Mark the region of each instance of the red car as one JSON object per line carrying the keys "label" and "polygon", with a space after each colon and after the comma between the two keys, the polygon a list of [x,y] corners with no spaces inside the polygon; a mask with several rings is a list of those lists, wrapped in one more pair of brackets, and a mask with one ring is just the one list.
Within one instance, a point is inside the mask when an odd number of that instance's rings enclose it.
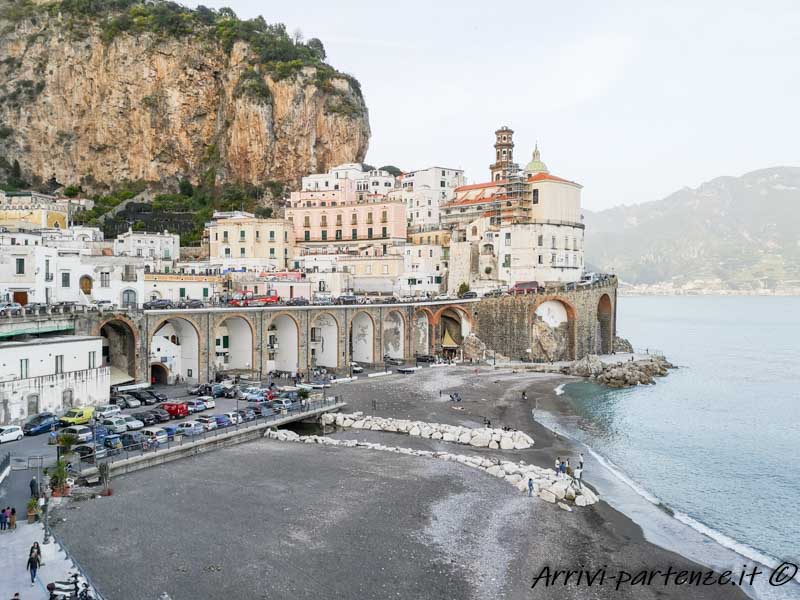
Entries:
{"label": "red car", "polygon": [[271,304],[277,304],[281,300],[279,296],[259,296],[245,301],[245,305],[249,307],[256,307],[267,306]]}
{"label": "red car", "polygon": [[159,407],[167,411],[173,419],[183,418],[189,415],[189,410],[187,402],[167,402],[159,405]]}

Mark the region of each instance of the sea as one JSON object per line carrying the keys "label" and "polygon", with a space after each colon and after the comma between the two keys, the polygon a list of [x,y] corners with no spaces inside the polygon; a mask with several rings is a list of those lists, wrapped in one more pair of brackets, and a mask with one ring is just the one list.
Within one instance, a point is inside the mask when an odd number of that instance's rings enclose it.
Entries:
{"label": "sea", "polygon": [[[558,389],[574,416],[537,413],[537,420],[582,444],[588,461],[584,478],[597,486],[605,500],[639,524],[650,541],[720,571],[757,563],[773,569],[784,561],[800,565],[800,297],[744,297],[680,296],[676,297],[619,297],[617,334],[629,339],[637,351],[661,352],[678,367],[655,385],[613,390],[587,382],[570,383]],[[767,580],[768,573],[757,578],[755,587],[745,589],[752,597],[767,599],[800,598],[800,585],[771,586]]]}

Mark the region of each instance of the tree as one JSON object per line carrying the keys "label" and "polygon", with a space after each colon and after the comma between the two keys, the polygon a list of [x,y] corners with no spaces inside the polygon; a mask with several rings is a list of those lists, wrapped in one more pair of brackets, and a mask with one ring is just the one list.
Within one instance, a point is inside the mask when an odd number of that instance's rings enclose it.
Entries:
{"label": "tree", "polygon": [[267,219],[272,217],[273,213],[273,209],[270,207],[258,207],[255,211],[255,216],[259,218],[263,218]]}
{"label": "tree", "polygon": [[370,171],[375,170],[375,167],[374,166],[367,163],[362,163],[362,172],[366,172]]}
{"label": "tree", "polygon": [[457,294],[460,298],[461,297],[470,290],[470,287],[468,283],[464,282],[463,282],[459,285],[458,289]]}
{"label": "tree", "polygon": [[306,43],[306,45],[320,61],[324,61],[326,58],[326,52],[323,44],[321,40],[317,38],[310,38]]}
{"label": "tree", "polygon": [[402,174],[402,171],[397,167],[393,165],[388,165],[380,167],[380,170],[383,170],[388,172],[392,175],[396,177]]}
{"label": "tree", "polygon": [[64,196],[69,198],[73,198],[77,196],[80,192],[80,187],[73,185],[65,187],[63,191]]}
{"label": "tree", "polygon": [[194,188],[189,180],[185,178],[181,178],[179,182],[179,191],[181,195],[189,197],[193,196],[194,192]]}

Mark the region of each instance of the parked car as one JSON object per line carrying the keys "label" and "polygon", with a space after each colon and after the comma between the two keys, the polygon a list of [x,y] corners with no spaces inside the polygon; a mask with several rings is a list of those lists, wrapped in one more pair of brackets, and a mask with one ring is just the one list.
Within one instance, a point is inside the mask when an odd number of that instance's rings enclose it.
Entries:
{"label": "parked car", "polygon": [[70,409],[60,418],[60,422],[65,426],[74,425],[82,425],[90,422],[94,414],[94,407],[75,407]]}
{"label": "parked car", "polygon": [[102,445],[93,444],[82,444],[74,446],[72,450],[80,456],[80,460],[91,463],[96,463],[96,461],[106,458],[108,454],[107,449]]}
{"label": "parked car", "polygon": [[17,315],[23,314],[24,310],[23,306],[17,302],[2,302],[0,305],[0,316]]}
{"label": "parked car", "polygon": [[206,409],[206,405],[202,399],[191,399],[187,400],[185,404],[187,405],[189,413],[197,413],[202,411]]}
{"label": "parked car", "polygon": [[66,427],[60,431],[59,438],[68,435],[72,435],[76,437],[79,442],[90,442],[93,438],[92,428],[81,425],[72,426]]}
{"label": "parked car", "polygon": [[146,394],[154,398],[158,402],[164,402],[169,400],[166,394],[147,389],[149,390],[141,390]]}
{"label": "parked car", "polygon": [[200,385],[193,386],[188,388],[187,391],[190,395],[208,395],[211,391],[211,385],[207,384],[198,384]]}
{"label": "parked car", "polygon": [[248,422],[256,419],[256,415],[255,411],[251,408],[244,409],[240,409],[238,412],[239,417],[241,422]]}
{"label": "parked car", "polygon": [[243,399],[247,401],[261,401],[264,399],[266,391],[268,390],[257,387],[247,387],[242,392]]}
{"label": "parked car", "polygon": [[116,304],[109,300],[94,300],[88,304],[89,310],[96,311],[114,310],[116,308]]}
{"label": "parked car", "polygon": [[150,426],[156,424],[158,421],[156,417],[152,413],[148,411],[139,411],[141,412],[132,413],[132,417],[142,422],[146,426]]}
{"label": "parked car", "polygon": [[174,419],[182,418],[188,416],[191,412],[187,402],[166,402],[157,406],[164,410]]}
{"label": "parked car", "polygon": [[21,440],[24,436],[23,427],[12,425],[0,427],[0,443],[15,441]]}
{"label": "parked car", "polygon": [[334,304],[333,298],[329,295],[315,295],[313,302],[314,305],[328,306]]}
{"label": "parked car", "polygon": [[346,295],[341,295],[336,299],[336,304],[343,305],[353,305],[357,303],[357,296],[348,294]]}
{"label": "parked car", "polygon": [[288,411],[291,407],[292,403],[290,399],[283,397],[279,397],[271,402],[272,407],[276,412],[284,409]]}
{"label": "parked car", "polygon": [[501,297],[505,294],[502,290],[498,289],[494,289],[489,291],[484,294],[484,297],[488,298],[495,297]]}
{"label": "parked car", "polygon": [[169,412],[159,407],[155,407],[147,411],[155,417],[157,423],[163,423],[167,422],[171,420],[171,416]]}
{"label": "parked car", "polygon": [[123,449],[123,445],[121,440],[121,436],[117,434],[110,434],[105,437],[103,443],[103,447],[106,448],[107,454],[109,456],[117,454]]}
{"label": "parked car", "polygon": [[435,357],[431,355],[427,355],[423,354],[424,355],[416,355],[415,359],[417,363],[433,363],[437,362]]}
{"label": "parked car", "polygon": [[166,432],[169,441],[173,441],[176,435],[180,435],[180,429],[178,424],[166,424],[160,427]]}
{"label": "parked car", "polygon": [[215,421],[218,428],[222,428],[231,426],[235,423],[225,414],[218,415],[212,415]]}
{"label": "parked car", "polygon": [[362,373],[364,369],[363,368],[362,366],[355,362],[351,362],[350,366],[351,368],[352,373],[356,374],[361,373]]}
{"label": "parked car", "polygon": [[130,431],[121,435],[120,438],[122,445],[125,450],[135,450],[143,448],[143,443],[145,439],[144,435],[138,431]]}
{"label": "parked car", "polygon": [[434,297],[435,302],[436,301],[440,301],[451,300],[454,298],[447,294],[440,294]]}
{"label": "parked car", "polygon": [[121,410],[119,406],[115,405],[100,405],[95,408],[95,418],[101,420],[116,416],[121,414]]}
{"label": "parked car", "polygon": [[474,291],[468,291],[464,293],[461,296],[462,299],[474,299],[478,298],[478,293]]}
{"label": "parked car", "polygon": [[517,295],[534,294],[538,292],[540,286],[537,281],[528,281],[526,282],[518,282],[508,290],[511,295]]}
{"label": "parked car", "polygon": [[142,391],[138,390],[133,390],[128,392],[128,394],[139,401],[143,405],[152,405],[156,403],[158,399]]}
{"label": "parked car", "polygon": [[202,425],[205,431],[210,431],[217,428],[217,422],[214,416],[206,415],[198,418],[196,421]]}
{"label": "parked car", "polygon": [[167,433],[163,428],[157,427],[147,427],[141,430],[141,432],[150,442],[154,441],[160,444],[165,444],[169,441],[169,437]]}
{"label": "parked car", "polygon": [[125,433],[128,429],[126,420],[121,416],[112,417],[114,416],[105,419],[100,423],[112,434],[120,434]]}
{"label": "parked car", "polygon": [[50,431],[55,427],[59,427],[60,423],[59,419],[55,414],[48,412],[42,412],[29,419],[23,426],[23,431],[25,435],[36,435]]}
{"label": "parked car", "polygon": [[239,413],[234,411],[235,412],[229,412],[223,413],[231,422],[231,424],[238,424],[242,422],[243,420],[240,414]]}
{"label": "parked car", "polygon": [[197,435],[202,434],[205,430],[202,424],[196,421],[185,421],[178,424],[178,429],[182,435],[193,436]]}
{"label": "parked car", "polygon": [[212,409],[216,407],[216,403],[214,397],[210,396],[202,396],[198,398],[198,400],[203,402],[205,406],[206,409]]}
{"label": "parked car", "polygon": [[107,427],[103,426],[104,425],[98,423],[94,427],[93,433],[94,435],[94,442],[98,444],[102,444],[106,436],[110,433]]}
{"label": "parked car", "polygon": [[185,309],[193,309],[204,308],[205,306],[204,301],[197,299],[186,299],[178,303],[178,308]]}
{"label": "parked car", "polygon": [[252,298],[245,301],[245,306],[250,307],[260,307],[278,304],[281,302],[281,298],[278,296],[259,296]]}
{"label": "parked car", "polygon": [[383,361],[384,363],[389,365],[400,366],[404,365],[404,361],[401,359],[395,358],[388,355],[384,355],[383,357]]}
{"label": "parked car", "polygon": [[274,411],[271,406],[271,403],[267,402],[260,402],[252,404],[247,408],[252,410],[257,417],[263,417],[268,416],[274,414]]}
{"label": "parked car", "polygon": [[238,397],[239,399],[243,399],[243,395],[240,390],[239,386],[236,385],[228,387],[224,392],[223,395],[225,398],[229,398],[234,399]]}
{"label": "parked car", "polygon": [[121,417],[125,420],[128,431],[132,431],[141,429],[146,425],[142,421],[131,415],[124,415]]}
{"label": "parked car", "polygon": [[154,310],[173,309],[174,307],[173,302],[167,299],[156,299],[144,303],[143,308],[146,310]]}
{"label": "parked car", "polygon": [[118,394],[120,395],[111,396],[110,401],[113,404],[120,407],[120,409],[133,408],[137,408],[141,406],[141,402],[137,399],[127,394]]}
{"label": "parked car", "polygon": [[290,299],[286,302],[287,306],[304,306],[309,305],[309,300],[303,297],[296,297]]}

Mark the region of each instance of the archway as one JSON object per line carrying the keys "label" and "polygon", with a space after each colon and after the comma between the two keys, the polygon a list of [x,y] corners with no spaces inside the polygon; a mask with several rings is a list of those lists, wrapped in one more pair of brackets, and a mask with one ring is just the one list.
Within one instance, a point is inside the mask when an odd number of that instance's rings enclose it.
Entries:
{"label": "archway", "polygon": [[599,349],[599,354],[610,354],[613,349],[613,310],[611,300],[608,294],[603,294],[598,302],[597,313]]}
{"label": "archway", "polygon": [[102,339],[102,363],[111,367],[110,385],[119,385],[136,379],[136,335],[130,324],[120,319],[111,319],[103,324],[100,328],[100,335]]}
{"label": "archway", "polygon": [[296,374],[299,370],[299,328],[296,321],[289,315],[284,314],[273,318],[268,328],[267,339],[268,361],[268,369],[286,373]]}
{"label": "archway", "polygon": [[350,332],[350,344],[352,360],[356,362],[371,364],[375,362],[374,351],[373,352],[375,336],[374,324],[371,316],[365,312],[359,312],[351,319]]}
{"label": "archway", "polygon": [[328,313],[322,313],[313,320],[310,330],[310,367],[320,366],[330,368],[338,368],[338,346],[339,328],[338,323],[334,317]]}
{"label": "archway", "polygon": [[215,338],[216,366],[218,371],[235,370],[250,370],[254,368],[253,348],[254,335],[250,324],[244,317],[228,317],[217,326]]}
{"label": "archway", "polygon": [[440,310],[438,313],[439,333],[438,339],[442,350],[443,355],[449,358],[457,358],[461,356],[461,349],[464,341],[471,331],[471,324],[465,312],[457,307],[450,306]]}
{"label": "archway", "polygon": [[91,277],[87,275],[80,276],[79,283],[80,289],[83,294],[87,296],[91,295],[93,287],[93,281]]}
{"label": "archway", "polygon": [[575,309],[563,300],[558,298],[545,298],[536,307],[532,321],[531,344],[530,358],[537,362],[553,362],[563,360],[571,360],[575,358]]}
{"label": "archway", "polygon": [[393,358],[403,359],[405,355],[405,321],[402,314],[398,311],[392,310],[386,316],[384,320],[382,337],[383,339],[383,354]]}
{"label": "archway", "polygon": [[164,321],[157,327],[150,344],[150,363],[162,363],[169,371],[172,383],[176,382],[177,378],[188,383],[196,383],[199,379],[199,335],[193,324],[188,320],[181,318],[171,318]]}
{"label": "archway", "polygon": [[159,363],[154,363],[156,364],[151,364],[151,376],[150,380],[152,384],[165,385],[169,382],[169,370],[164,365]]}
{"label": "archway", "polygon": [[431,353],[431,327],[432,315],[426,310],[420,310],[415,313],[412,326],[412,337],[413,351],[415,355],[427,355]]}

